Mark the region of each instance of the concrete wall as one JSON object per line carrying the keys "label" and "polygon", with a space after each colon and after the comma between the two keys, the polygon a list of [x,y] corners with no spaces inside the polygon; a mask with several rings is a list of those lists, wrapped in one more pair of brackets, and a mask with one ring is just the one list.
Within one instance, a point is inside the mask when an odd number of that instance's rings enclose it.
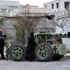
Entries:
{"label": "concrete wall", "polygon": [[15,37],[15,30],[13,26],[15,24],[15,20],[11,17],[5,17],[7,18],[3,18],[1,22],[0,27],[4,28],[3,29],[3,32],[5,35],[6,33],[9,39],[14,39]]}

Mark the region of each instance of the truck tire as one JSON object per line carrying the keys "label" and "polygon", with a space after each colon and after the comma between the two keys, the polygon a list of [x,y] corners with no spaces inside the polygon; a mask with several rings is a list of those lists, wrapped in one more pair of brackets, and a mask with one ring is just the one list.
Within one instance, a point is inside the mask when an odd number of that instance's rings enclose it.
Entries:
{"label": "truck tire", "polygon": [[36,58],[40,61],[44,61],[42,62],[47,61],[48,61],[52,59],[53,55],[53,50],[51,46],[49,44],[45,43],[42,43],[40,44],[36,47],[35,52]]}
{"label": "truck tire", "polygon": [[64,55],[54,54],[52,60],[57,61],[61,59],[61,57],[62,59]]}
{"label": "truck tire", "polygon": [[10,58],[15,61],[20,61],[25,59],[26,54],[26,50],[25,46],[21,43],[15,43],[17,44],[13,44],[10,49],[10,53],[8,54],[10,54]]}

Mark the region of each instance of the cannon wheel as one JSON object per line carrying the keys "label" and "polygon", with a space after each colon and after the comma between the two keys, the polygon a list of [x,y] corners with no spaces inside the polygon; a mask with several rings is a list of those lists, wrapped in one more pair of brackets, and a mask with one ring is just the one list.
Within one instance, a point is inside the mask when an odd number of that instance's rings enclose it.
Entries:
{"label": "cannon wheel", "polygon": [[61,59],[61,57],[62,59],[64,55],[54,54],[54,55],[52,59],[52,60],[57,61]]}
{"label": "cannon wheel", "polygon": [[53,50],[50,45],[46,43],[41,43],[43,44],[40,44],[36,47],[35,52],[36,58],[40,61],[50,61],[48,60],[52,59],[53,55]]}
{"label": "cannon wheel", "polygon": [[17,61],[24,60],[26,55],[26,50],[25,46],[21,43],[15,43],[17,44],[13,44],[10,49],[10,58],[15,61]]}

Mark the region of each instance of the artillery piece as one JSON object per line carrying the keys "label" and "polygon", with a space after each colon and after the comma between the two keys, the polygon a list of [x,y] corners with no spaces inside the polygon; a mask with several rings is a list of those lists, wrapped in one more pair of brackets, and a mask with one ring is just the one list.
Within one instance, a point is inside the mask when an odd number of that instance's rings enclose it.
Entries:
{"label": "artillery piece", "polygon": [[[62,44],[63,43],[58,42],[53,38],[49,38],[51,39],[46,39],[46,41],[43,41],[39,43],[37,43],[37,45],[35,49],[35,55],[37,60],[41,61],[45,61],[56,60],[60,60],[66,53],[66,45]],[[23,43],[19,42],[16,43],[11,45],[9,49],[9,53],[10,59],[17,61],[24,60],[26,59],[27,49],[27,48]]]}

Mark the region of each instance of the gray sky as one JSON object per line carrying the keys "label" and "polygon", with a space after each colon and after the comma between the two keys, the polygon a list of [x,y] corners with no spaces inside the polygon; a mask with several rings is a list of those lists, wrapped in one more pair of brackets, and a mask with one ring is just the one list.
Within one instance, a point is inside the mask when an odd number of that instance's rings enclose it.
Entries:
{"label": "gray sky", "polygon": [[38,5],[39,7],[43,7],[43,3],[49,2],[53,0],[19,0],[20,3],[25,5],[26,4],[34,5]]}
{"label": "gray sky", "polygon": [[[49,2],[54,0],[12,0],[12,1],[19,1],[20,2],[20,4],[26,5],[25,4],[29,4],[29,5],[36,5],[40,7],[43,7],[43,3]],[[0,0],[0,1],[4,1],[4,0]],[[8,0],[5,0],[5,1],[8,1]],[[10,0],[9,0],[10,1]]]}

